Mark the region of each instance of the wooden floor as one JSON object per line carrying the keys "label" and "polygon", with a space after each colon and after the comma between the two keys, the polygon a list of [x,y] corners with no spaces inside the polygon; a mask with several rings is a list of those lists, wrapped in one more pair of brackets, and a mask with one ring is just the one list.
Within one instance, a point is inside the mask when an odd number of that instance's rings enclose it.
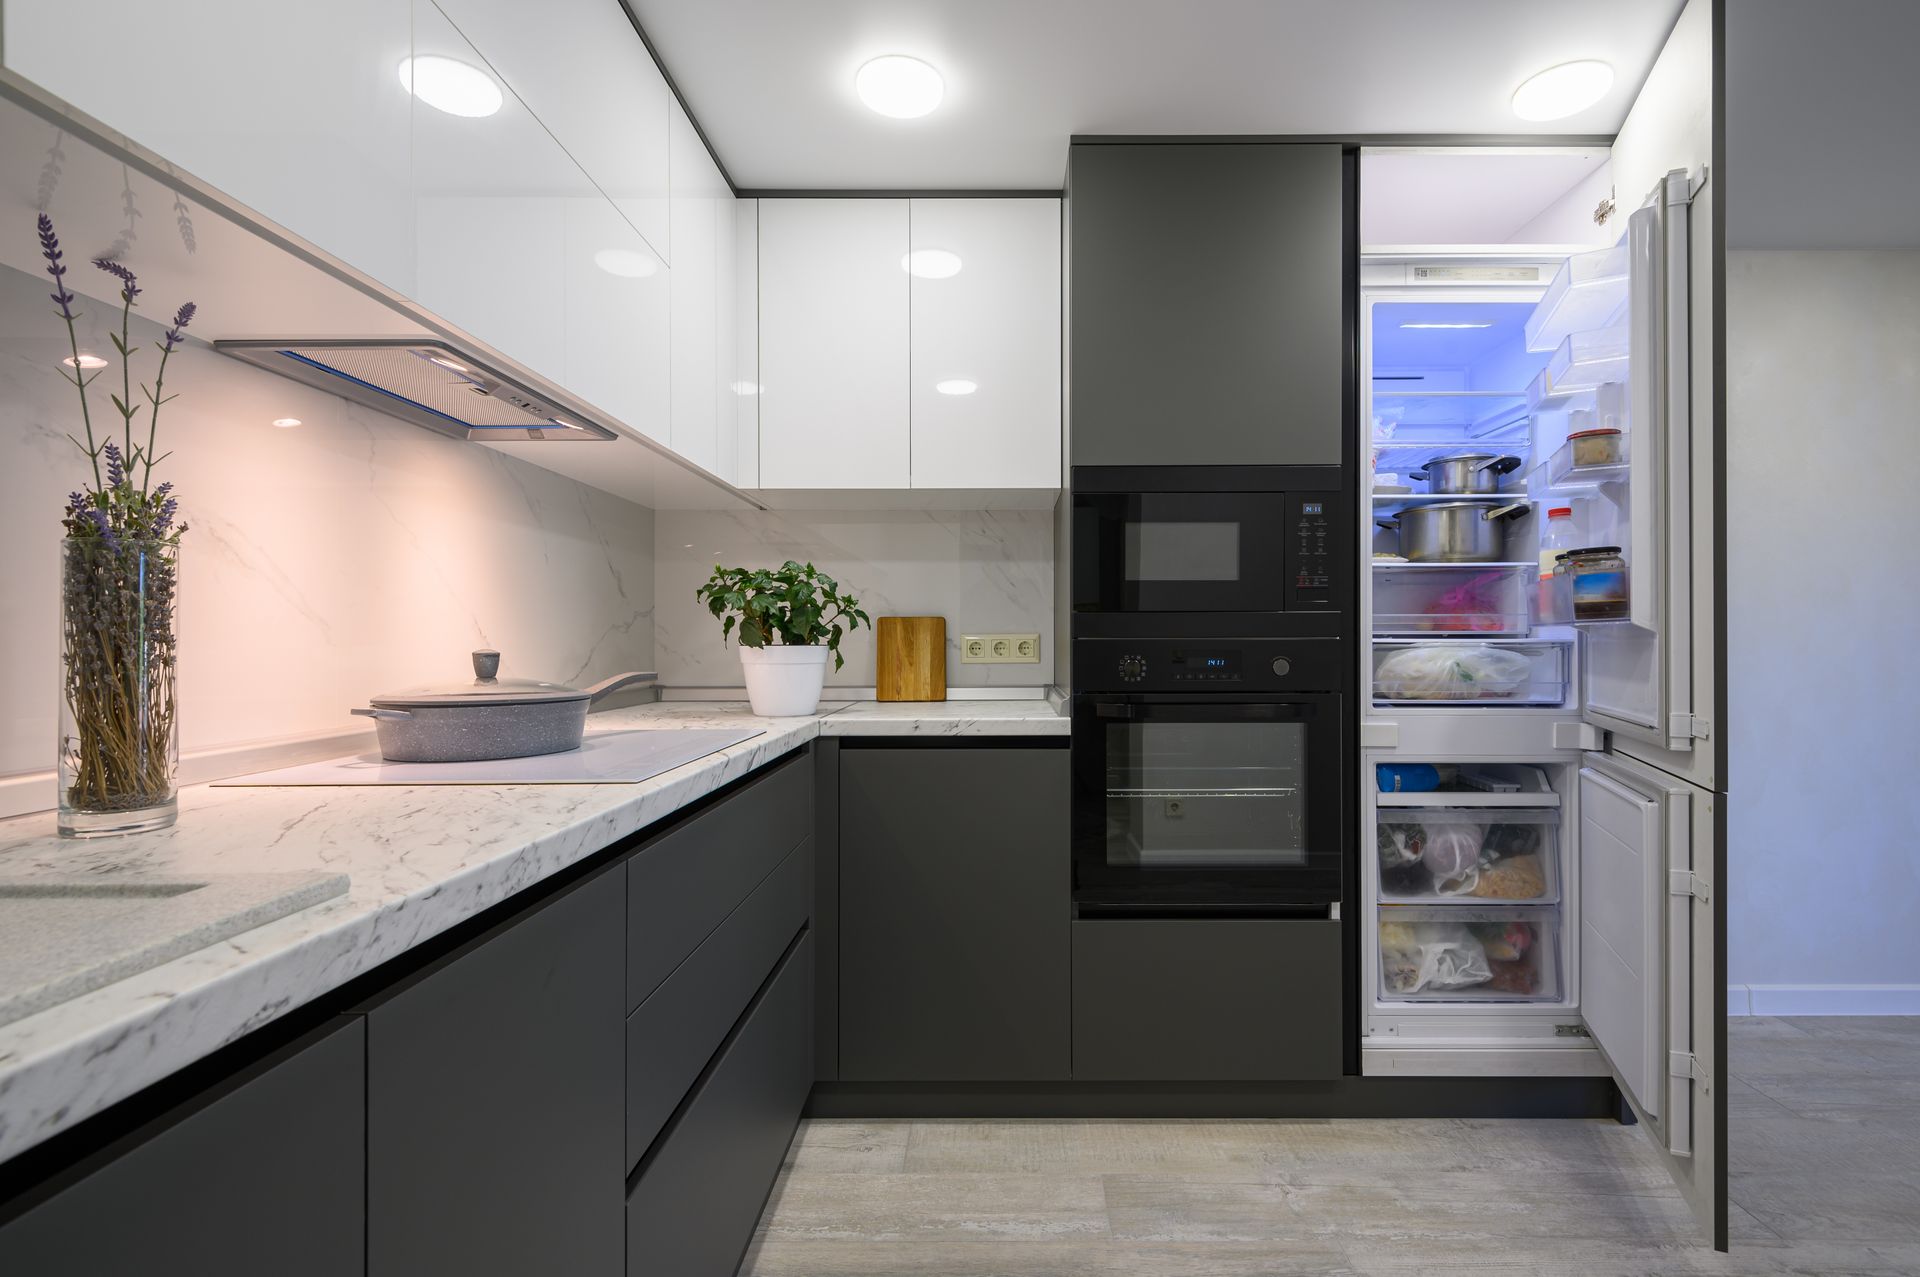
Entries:
{"label": "wooden floor", "polygon": [[1732,1022],[1732,1173],[1735,1253],[1721,1256],[1694,1244],[1692,1217],[1639,1130],[1604,1121],[814,1121],[803,1126],[741,1272],[756,1277],[962,1277],[1126,1274],[1207,1277],[1301,1273],[1565,1274],[1569,1277],[1657,1274],[1920,1273],[1920,1020],[1740,1019]]}

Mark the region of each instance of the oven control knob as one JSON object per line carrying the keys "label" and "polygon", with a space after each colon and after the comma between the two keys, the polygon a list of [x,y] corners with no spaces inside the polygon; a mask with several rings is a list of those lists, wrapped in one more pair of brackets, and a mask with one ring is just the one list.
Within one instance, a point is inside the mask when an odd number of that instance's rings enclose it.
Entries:
{"label": "oven control knob", "polygon": [[1125,655],[1120,658],[1118,666],[1118,674],[1123,681],[1138,682],[1144,677],[1146,670],[1146,662],[1144,657],[1139,655]]}
{"label": "oven control knob", "polygon": [[1271,668],[1274,675],[1279,676],[1284,676],[1290,673],[1291,667],[1290,661],[1283,657],[1275,657],[1271,663]]}

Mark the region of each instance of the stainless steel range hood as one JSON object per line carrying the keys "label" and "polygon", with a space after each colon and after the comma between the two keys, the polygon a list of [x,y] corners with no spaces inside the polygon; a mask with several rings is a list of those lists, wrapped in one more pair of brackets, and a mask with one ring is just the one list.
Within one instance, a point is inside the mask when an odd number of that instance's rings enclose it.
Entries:
{"label": "stainless steel range hood", "polygon": [[216,340],[215,350],[446,435],[480,441],[608,441],[619,436],[598,414],[575,402],[536,391],[468,353],[440,341],[399,339],[275,340]]}

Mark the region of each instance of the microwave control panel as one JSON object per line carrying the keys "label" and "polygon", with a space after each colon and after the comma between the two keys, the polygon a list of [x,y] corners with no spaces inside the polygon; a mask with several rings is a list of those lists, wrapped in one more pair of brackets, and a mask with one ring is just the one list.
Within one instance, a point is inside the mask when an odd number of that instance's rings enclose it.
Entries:
{"label": "microwave control panel", "polygon": [[1342,531],[1348,524],[1340,517],[1338,493],[1288,493],[1286,502],[1285,533],[1287,544],[1287,605],[1290,610],[1310,610],[1335,607],[1343,593],[1337,565],[1349,557],[1340,553]]}

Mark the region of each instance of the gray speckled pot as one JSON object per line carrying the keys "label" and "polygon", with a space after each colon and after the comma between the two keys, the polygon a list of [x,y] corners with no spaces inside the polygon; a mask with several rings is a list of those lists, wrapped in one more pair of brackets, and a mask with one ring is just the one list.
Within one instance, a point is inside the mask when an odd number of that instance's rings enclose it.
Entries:
{"label": "gray speckled pot", "polygon": [[381,756],[387,761],[424,763],[480,761],[543,755],[580,747],[589,704],[622,687],[657,678],[653,672],[631,672],[610,678],[585,689],[522,680],[506,682],[496,679],[499,654],[488,650],[474,653],[476,678],[472,686],[383,695],[351,713],[375,720]]}

